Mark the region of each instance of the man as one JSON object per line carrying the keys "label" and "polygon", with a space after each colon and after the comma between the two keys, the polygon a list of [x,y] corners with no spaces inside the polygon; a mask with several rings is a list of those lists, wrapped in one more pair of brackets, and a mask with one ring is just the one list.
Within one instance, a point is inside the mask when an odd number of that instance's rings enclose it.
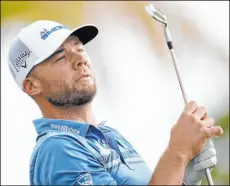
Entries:
{"label": "man", "polygon": [[[12,43],[9,53],[9,65],[11,72],[19,87],[35,101],[41,110],[43,118],[33,121],[38,135],[36,144],[31,158],[30,169],[30,179],[31,185],[148,185],[165,185],[170,184],[174,185],[185,184],[199,184],[205,168],[216,166],[216,154],[212,143],[207,141],[213,136],[220,137],[224,131],[218,126],[214,126],[213,118],[208,118],[204,107],[200,107],[193,101],[187,105],[172,130],[169,144],[159,161],[153,174],[144,161],[130,143],[117,131],[109,127],[105,122],[97,123],[92,112],[91,105],[97,89],[91,61],[83,46],[94,38],[98,33],[97,27],[93,25],[85,25],[71,31],[65,26],[57,22],[43,20],[35,22],[22,30]],[[150,151],[154,151],[154,147],[149,147]]]}

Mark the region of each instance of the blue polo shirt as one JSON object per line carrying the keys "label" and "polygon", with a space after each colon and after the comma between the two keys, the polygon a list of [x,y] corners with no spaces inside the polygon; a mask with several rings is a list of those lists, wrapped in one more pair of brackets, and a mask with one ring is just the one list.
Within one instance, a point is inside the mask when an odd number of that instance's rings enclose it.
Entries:
{"label": "blue polo shirt", "polygon": [[30,181],[31,185],[147,185],[151,179],[152,173],[144,161],[126,139],[114,129],[105,125],[105,122],[97,126],[85,123],[67,120],[41,118],[33,121],[37,132],[38,133],[36,145],[33,151],[30,163]]}

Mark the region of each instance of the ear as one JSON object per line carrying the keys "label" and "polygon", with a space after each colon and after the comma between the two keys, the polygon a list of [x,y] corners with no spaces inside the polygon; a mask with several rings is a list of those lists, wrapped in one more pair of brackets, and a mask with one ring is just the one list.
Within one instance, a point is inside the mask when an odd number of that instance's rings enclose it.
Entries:
{"label": "ear", "polygon": [[23,91],[27,93],[27,94],[31,96],[35,96],[41,93],[40,84],[36,79],[32,77],[30,77],[26,78],[23,82]]}

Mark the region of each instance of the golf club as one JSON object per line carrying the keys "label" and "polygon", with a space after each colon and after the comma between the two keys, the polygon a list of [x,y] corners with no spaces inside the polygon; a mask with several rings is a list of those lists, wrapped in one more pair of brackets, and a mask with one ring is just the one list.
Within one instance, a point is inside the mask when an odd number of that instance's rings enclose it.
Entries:
{"label": "golf club", "polygon": [[[163,23],[165,36],[167,43],[168,47],[170,51],[174,66],[174,67],[176,71],[177,76],[182,93],[185,105],[187,105],[187,99],[183,86],[179,71],[177,64],[177,61],[175,52],[173,48],[173,45],[172,40],[168,26],[168,21],[167,23],[166,15],[164,14],[152,4],[149,4],[145,6],[145,8],[149,15],[153,18],[159,22]],[[214,185],[209,168],[206,168],[205,171],[206,178],[209,185]]]}

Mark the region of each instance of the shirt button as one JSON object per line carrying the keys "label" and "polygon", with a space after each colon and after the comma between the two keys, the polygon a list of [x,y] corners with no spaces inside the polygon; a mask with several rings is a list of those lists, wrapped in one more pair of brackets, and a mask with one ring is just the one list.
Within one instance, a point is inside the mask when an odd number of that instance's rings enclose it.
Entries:
{"label": "shirt button", "polygon": [[103,144],[105,144],[105,140],[102,139],[101,142]]}

